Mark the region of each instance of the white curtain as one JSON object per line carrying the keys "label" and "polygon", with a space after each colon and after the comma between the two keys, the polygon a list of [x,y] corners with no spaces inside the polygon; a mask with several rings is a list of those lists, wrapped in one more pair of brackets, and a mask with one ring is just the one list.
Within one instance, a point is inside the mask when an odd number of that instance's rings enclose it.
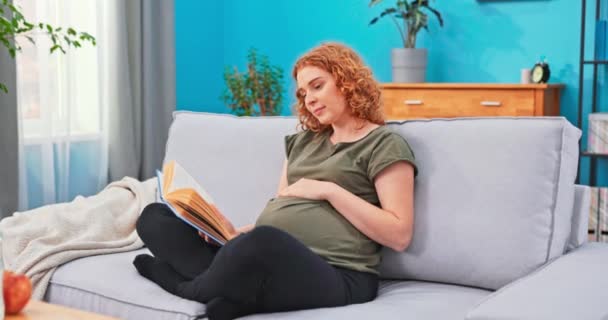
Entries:
{"label": "white curtain", "polygon": [[47,22],[55,26],[69,27],[92,34],[97,40],[96,48],[85,42],[81,48],[67,50],[67,54],[49,54],[50,42],[42,34],[35,35],[37,46],[21,41],[24,50],[17,57],[18,102],[21,128],[20,139],[23,155],[20,159],[20,181],[23,189],[20,193],[20,210],[52,203],[70,201],[77,195],[93,195],[109,182],[129,176],[143,180],[151,176],[161,164],[168,128],[175,105],[174,4],[169,0],[14,0],[22,8],[27,19],[34,22]]}
{"label": "white curtain", "polygon": [[[17,56],[17,73],[19,113],[21,124],[20,140],[23,156],[20,160],[20,178],[22,189],[20,193],[20,210],[52,203],[69,201],[79,194],[89,195],[95,193],[107,184],[107,106],[103,105],[100,93],[100,60],[98,48],[86,43],[77,50],[67,50],[66,55],[59,53],[49,54],[50,40],[43,34],[39,32],[33,34],[36,46],[23,39],[17,39],[24,48]],[[97,18],[97,0],[15,0],[16,4],[21,7],[27,19],[34,22],[45,22],[56,26],[70,27],[96,35],[103,26],[103,20]]]}

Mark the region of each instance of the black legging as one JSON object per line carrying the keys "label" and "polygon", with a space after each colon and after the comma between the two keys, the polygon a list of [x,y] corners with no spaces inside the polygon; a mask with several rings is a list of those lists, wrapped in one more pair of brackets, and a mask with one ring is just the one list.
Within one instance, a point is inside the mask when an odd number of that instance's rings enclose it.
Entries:
{"label": "black legging", "polygon": [[229,309],[229,315],[218,315],[227,310],[217,312],[216,318],[231,318],[259,312],[274,312],[337,306],[371,301],[377,296],[378,275],[332,266],[292,236],[274,227],[260,226],[247,233],[239,235],[221,247],[211,245],[204,241],[194,229],[177,218],[164,204],[152,203],[144,209],[137,223],[138,234],[154,256],[138,256],[134,262],[140,273],[175,295],[207,304],[207,313],[213,318],[212,309],[215,303],[218,310]]}

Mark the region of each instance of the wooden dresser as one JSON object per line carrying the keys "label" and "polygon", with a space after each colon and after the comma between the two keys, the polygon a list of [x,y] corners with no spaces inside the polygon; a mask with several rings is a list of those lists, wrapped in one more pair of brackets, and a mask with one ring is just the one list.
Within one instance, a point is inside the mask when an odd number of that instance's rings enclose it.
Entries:
{"label": "wooden dresser", "polygon": [[561,84],[485,84],[463,83],[386,83],[381,85],[386,119],[441,118],[483,116],[558,116],[560,112],[560,90],[565,86]]}

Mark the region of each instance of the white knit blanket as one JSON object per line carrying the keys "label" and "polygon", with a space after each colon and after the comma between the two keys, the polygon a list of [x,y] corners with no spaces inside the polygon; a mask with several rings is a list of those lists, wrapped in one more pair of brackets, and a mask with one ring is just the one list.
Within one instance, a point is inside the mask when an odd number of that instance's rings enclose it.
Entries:
{"label": "white knit blanket", "polygon": [[63,264],[81,257],[134,250],[142,247],[143,243],[137,234],[135,228],[136,221],[144,207],[155,200],[156,182],[155,178],[142,182],[128,177],[110,184],[98,194],[90,197],[76,197],[72,202],[49,205],[25,212],[18,212],[0,222],[0,231],[2,235],[2,254],[5,268],[28,275],[34,286],[33,299],[42,300],[49,282],[56,268]]}

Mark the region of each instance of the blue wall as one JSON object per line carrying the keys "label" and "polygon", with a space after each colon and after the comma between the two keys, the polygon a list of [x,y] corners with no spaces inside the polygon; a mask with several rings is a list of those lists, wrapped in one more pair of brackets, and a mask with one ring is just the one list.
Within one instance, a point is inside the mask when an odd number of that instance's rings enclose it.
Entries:
{"label": "blue wall", "polygon": [[176,18],[175,24],[176,32],[176,77],[177,103],[178,109],[184,109],[214,112],[228,112],[228,110],[220,104],[218,99],[223,89],[223,75],[224,53],[223,44],[224,40],[223,29],[224,19],[222,14],[223,10],[222,1],[216,0],[191,0],[187,1],[179,0],[175,2]]}
{"label": "blue wall", "polygon": [[[247,50],[252,46],[269,56],[271,63],[280,65],[285,71],[287,103],[283,107],[283,114],[290,114],[294,84],[290,77],[291,67],[301,53],[323,41],[334,40],[346,43],[358,51],[373,70],[380,82],[390,82],[390,49],[401,46],[399,34],[391,20],[382,20],[372,27],[367,23],[380,13],[385,4],[369,9],[366,0],[313,0],[296,2],[280,0],[230,0],[216,1],[176,0],[177,81],[178,109],[218,112],[229,112],[218,98],[224,86],[222,77],[223,65],[233,65],[244,69]],[[561,103],[563,115],[575,124],[578,92],[578,69],[580,34],[580,2],[569,0],[520,0],[508,1],[450,0],[448,5],[443,1],[433,1],[434,5],[443,15],[446,24],[442,29],[431,15],[429,32],[422,31],[418,38],[418,46],[429,49],[429,63],[427,82],[448,82],[519,83],[520,68],[529,68],[544,54],[547,58],[552,70],[550,82],[566,84]],[[590,84],[590,72],[586,72],[586,83]],[[590,23],[587,30],[592,32],[594,24]],[[389,5],[395,1],[384,1]],[[588,46],[588,52],[592,52],[592,47]]]}

